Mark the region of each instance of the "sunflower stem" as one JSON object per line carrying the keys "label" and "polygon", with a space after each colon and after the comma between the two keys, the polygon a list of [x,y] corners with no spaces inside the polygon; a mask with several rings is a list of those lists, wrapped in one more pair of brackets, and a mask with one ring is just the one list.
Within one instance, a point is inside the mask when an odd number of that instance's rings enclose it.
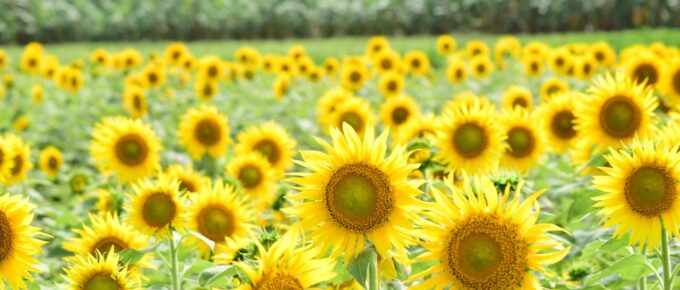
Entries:
{"label": "sunflower stem", "polygon": [[671,270],[670,261],[671,263],[670,255],[668,239],[668,235],[663,223],[661,220],[662,225],[661,230],[661,249],[662,253],[661,257],[663,269],[663,290],[670,290],[672,282],[671,274]]}
{"label": "sunflower stem", "polygon": [[[639,284],[639,289],[642,290],[646,290],[647,288],[647,276],[643,276],[640,281]],[[646,259],[647,248],[646,244],[642,249],[641,253]]]}
{"label": "sunflower stem", "polygon": [[172,290],[181,290],[181,284],[179,279],[178,264],[178,252],[174,241],[174,237],[172,232],[168,238],[170,251],[171,269]]}

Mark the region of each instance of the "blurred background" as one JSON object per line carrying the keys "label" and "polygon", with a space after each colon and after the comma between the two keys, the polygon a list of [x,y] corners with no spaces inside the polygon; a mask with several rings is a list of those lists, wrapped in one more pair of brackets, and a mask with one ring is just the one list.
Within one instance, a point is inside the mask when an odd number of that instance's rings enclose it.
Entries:
{"label": "blurred background", "polygon": [[519,33],[616,30],[646,27],[680,27],[680,0],[407,0],[399,1],[377,0],[100,0],[0,0],[0,43],[22,44],[30,41],[53,42],[124,40],[160,40],[173,39],[188,40],[211,39],[296,38],[380,34],[391,35],[436,34],[451,32]]}

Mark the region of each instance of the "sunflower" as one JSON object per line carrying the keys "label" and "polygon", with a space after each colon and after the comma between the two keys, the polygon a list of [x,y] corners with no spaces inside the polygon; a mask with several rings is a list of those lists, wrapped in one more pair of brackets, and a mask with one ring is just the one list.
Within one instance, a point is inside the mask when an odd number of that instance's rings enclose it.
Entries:
{"label": "sunflower", "polygon": [[227,147],[231,142],[229,135],[228,119],[226,115],[219,113],[215,107],[207,105],[203,105],[196,108],[191,108],[182,116],[177,133],[180,139],[179,143],[185,147],[193,159],[198,160],[206,153],[213,158],[218,158],[226,153]]}
{"label": "sunflower", "polygon": [[365,54],[370,57],[376,56],[377,55],[385,51],[390,50],[390,45],[386,37],[382,36],[372,36],[367,43],[366,52]]}
{"label": "sunflower", "polygon": [[147,114],[148,107],[144,91],[142,88],[133,85],[131,86],[126,86],[123,95],[123,105],[126,111],[131,114],[135,118],[140,118]]}
{"label": "sunflower", "polygon": [[590,56],[583,57],[577,58],[574,64],[575,76],[582,80],[588,80],[592,78],[596,74],[597,70],[597,62]]}
{"label": "sunflower", "polygon": [[392,97],[400,95],[405,86],[404,82],[404,78],[401,74],[394,72],[390,72],[383,74],[380,78],[378,86],[383,96],[388,97]]}
{"label": "sunflower", "polygon": [[494,58],[497,64],[503,69],[506,65],[505,59],[518,58],[521,51],[521,44],[518,38],[514,36],[502,36],[496,44],[494,51]]}
{"label": "sunflower", "polygon": [[264,70],[265,71],[270,73],[275,71],[276,70],[278,58],[275,55],[271,54],[265,54],[262,59],[261,66]]}
{"label": "sunflower", "polygon": [[160,239],[171,235],[171,228],[182,230],[185,222],[184,217],[185,210],[183,198],[179,196],[179,181],[175,179],[170,179],[168,176],[160,174],[155,180],[149,179],[145,179],[132,185],[133,193],[128,195],[130,201],[127,205],[126,209],[129,214],[128,219],[129,223],[136,229],[142,233],[150,236],[154,236]]}
{"label": "sunflower", "polygon": [[272,168],[276,171],[278,176],[283,176],[286,170],[290,168],[293,164],[291,159],[294,154],[295,147],[297,143],[293,138],[291,138],[284,128],[275,122],[270,121],[258,126],[252,126],[237,135],[238,143],[235,149],[235,155],[245,155],[254,152],[260,154],[267,159]]}
{"label": "sunflower", "polygon": [[21,60],[21,69],[30,74],[37,74],[41,66],[42,55],[43,56],[42,51],[32,50],[24,50]]}
{"label": "sunflower", "polygon": [[468,58],[472,59],[478,57],[488,57],[489,53],[489,48],[486,43],[483,42],[478,40],[473,40],[469,42],[466,45],[465,51]]}
{"label": "sunflower", "polygon": [[204,101],[208,101],[213,99],[215,95],[219,92],[218,82],[203,78],[198,78],[195,82],[195,90],[196,94],[200,100]]}
{"label": "sunflower", "polygon": [[195,194],[201,191],[208,183],[211,179],[200,173],[195,171],[191,165],[184,166],[181,164],[173,164],[166,169],[164,173],[167,177],[171,179],[175,179],[179,181],[179,191],[188,194]]}
{"label": "sunflower", "polygon": [[635,137],[646,138],[653,134],[657,119],[654,113],[659,101],[652,95],[651,89],[643,84],[639,84],[621,74],[613,76],[608,74],[603,77],[596,78],[592,86],[587,90],[588,96],[580,99],[576,106],[576,131],[585,133],[582,138],[589,140],[590,144],[598,144],[604,148],[608,146],[618,147],[624,142],[629,142]]}
{"label": "sunflower", "polygon": [[539,56],[533,55],[529,55],[531,56],[527,56],[522,59],[522,63],[524,68],[524,72],[527,76],[532,77],[540,76],[543,71],[544,65],[543,58]]}
{"label": "sunflower", "polygon": [[316,108],[318,119],[321,124],[325,125],[329,124],[332,114],[335,110],[335,109],[339,104],[352,97],[352,93],[348,91],[341,88],[337,88],[328,90],[321,96],[317,102]]}
{"label": "sunflower", "polygon": [[452,61],[448,66],[446,70],[446,75],[448,80],[452,83],[456,84],[464,82],[467,78],[467,73],[465,65],[462,61]]}
{"label": "sunflower", "polygon": [[536,192],[527,197],[524,201],[520,201],[522,181],[512,195],[509,186],[501,194],[487,177],[471,179],[464,177],[463,186],[454,186],[451,178],[447,179],[446,184],[452,194],[445,194],[433,188],[434,202],[428,204],[425,218],[421,222],[427,234],[422,245],[426,250],[414,260],[433,262],[434,266],[410,277],[409,281],[420,280],[409,289],[442,289],[448,286],[454,289],[542,289],[541,285],[532,272],[536,271],[550,275],[543,265],[557,263],[566,256],[570,249],[549,235],[550,232],[564,232],[565,230],[553,224],[537,224],[539,210],[537,200],[543,191]]}
{"label": "sunflower", "polygon": [[502,107],[506,109],[513,109],[516,107],[520,107],[531,111],[533,104],[533,99],[531,91],[523,87],[515,85],[511,85],[505,90],[502,95]]}
{"label": "sunflower", "polygon": [[338,69],[340,65],[339,61],[335,58],[334,57],[330,57],[325,60],[323,64],[324,74],[329,77],[331,78],[335,78]]}
{"label": "sunflower", "polygon": [[[246,275],[250,281],[235,289],[241,290],[262,289],[327,289],[323,287],[315,287],[334,278],[336,274],[334,270],[336,260],[329,258],[318,258],[324,254],[318,248],[304,244],[304,237],[302,237],[302,230],[298,227],[294,226],[267,250],[260,242],[256,241],[258,256],[258,267],[254,269],[249,265],[242,262],[235,263]],[[298,246],[298,240],[302,240],[302,244]]]}
{"label": "sunflower", "polygon": [[564,49],[557,49],[552,51],[549,55],[548,62],[552,70],[558,73],[566,73],[568,69],[571,65],[573,59],[569,53]]}
{"label": "sunflower", "polygon": [[361,88],[366,81],[369,77],[369,73],[365,66],[361,65],[354,64],[352,65],[347,65],[343,66],[341,73],[341,81],[342,87],[350,91],[355,91]]}
{"label": "sunflower", "polygon": [[90,153],[99,169],[106,174],[115,173],[122,182],[131,182],[154,174],[160,165],[160,158],[161,144],[159,139],[150,126],[139,121],[122,117],[107,117],[100,123],[96,124],[95,128],[92,133],[93,139],[90,145]]}
{"label": "sunflower", "polygon": [[12,159],[11,164],[12,166],[7,175],[4,176],[4,184],[9,186],[20,182],[26,179],[28,172],[33,168],[33,164],[30,159],[31,154],[31,150],[28,144],[24,143],[24,140],[17,136],[12,134],[9,134],[2,137],[7,144],[7,153],[11,153],[13,155],[3,156],[5,158]]}
{"label": "sunflower", "polygon": [[[89,255],[106,254],[110,251],[118,253],[126,249],[131,249],[141,251],[148,247],[147,239],[131,226],[121,221],[118,216],[114,213],[107,212],[100,215],[89,215],[90,226],[83,224],[83,229],[76,229],[72,231],[78,236],[69,238],[63,243],[63,248],[77,256],[85,258]],[[147,268],[151,267],[149,255],[145,255],[142,259],[135,263],[128,266],[130,271],[134,274],[141,275],[137,267],[142,267]]]}
{"label": "sunflower", "polygon": [[575,126],[575,104],[581,96],[574,92],[565,92],[556,95],[549,101],[541,106],[538,110],[542,120],[542,130],[547,134],[547,144],[553,152],[563,152],[570,148],[575,140],[577,133]]}
{"label": "sunflower", "polygon": [[278,62],[277,72],[281,74],[291,74],[293,73],[294,65],[293,61],[289,58],[280,58]]}
{"label": "sunflower", "polygon": [[288,57],[295,62],[307,56],[307,54],[306,50],[303,46],[299,45],[293,45],[288,51]]}
{"label": "sunflower", "polygon": [[483,56],[473,58],[470,62],[471,69],[471,73],[475,78],[482,79],[488,77],[491,73],[492,69],[492,65],[491,61],[487,56]]}
{"label": "sunflower", "polygon": [[5,51],[1,49],[0,50],[0,68],[3,68],[7,66],[9,62],[9,59]]}
{"label": "sunflower", "polygon": [[293,205],[283,210],[302,220],[298,223],[307,231],[311,232],[311,239],[325,250],[331,250],[333,256],[345,255],[344,259],[346,264],[363,250],[366,238],[371,242],[382,259],[403,258],[405,254],[405,247],[412,243],[414,230],[411,222],[419,210],[420,202],[415,198],[420,192],[418,188],[420,182],[412,181],[407,178],[410,172],[418,168],[418,164],[410,163],[404,146],[396,145],[390,154],[386,156],[387,151],[386,142],[388,137],[387,130],[375,139],[373,127],[367,128],[363,136],[358,135],[352,127],[346,124],[341,129],[331,129],[332,145],[320,140],[318,141],[328,152],[310,151],[301,151],[302,161],[297,162],[312,172],[297,172],[290,180],[299,192],[287,196]]}
{"label": "sunflower", "polygon": [[436,45],[437,52],[443,55],[447,55],[453,53],[455,50],[457,45],[456,42],[455,38],[449,35],[441,35],[437,38]]}
{"label": "sunflower", "polygon": [[347,123],[358,133],[362,135],[367,126],[373,124],[373,114],[371,110],[370,105],[367,100],[361,97],[351,97],[336,106],[334,112],[329,117],[328,128],[342,128],[343,123]]}
{"label": "sunflower", "polygon": [[380,106],[380,118],[385,125],[393,132],[398,132],[406,124],[417,117],[420,113],[418,104],[412,97],[404,95],[389,99]]}
{"label": "sunflower", "polygon": [[93,191],[93,194],[97,201],[95,205],[96,212],[101,215],[104,215],[108,213],[117,214],[121,211],[122,199],[118,198],[118,196],[112,194],[109,190],[105,189],[98,189]]}
{"label": "sunflower", "polygon": [[431,140],[434,140],[437,130],[436,123],[437,125],[437,120],[434,115],[430,113],[426,115],[415,115],[412,120],[404,124],[398,131],[394,132],[393,139],[398,143],[402,144],[406,144],[409,142],[418,138],[427,138]]}
{"label": "sunflower", "polygon": [[279,100],[283,99],[286,94],[288,93],[290,86],[290,77],[286,74],[279,74],[275,80],[273,86],[273,91],[275,96],[277,100]]}
{"label": "sunflower", "polygon": [[441,150],[437,159],[447,164],[448,169],[462,169],[474,175],[488,173],[495,169],[505,148],[504,142],[506,138],[498,122],[493,106],[485,105],[476,99],[470,106],[459,106],[453,109],[444,111],[437,132],[436,143]]}
{"label": "sunflower", "polygon": [[42,151],[39,158],[40,169],[47,175],[52,177],[56,176],[63,164],[63,159],[62,154],[60,150],[53,146],[49,146]]}
{"label": "sunflower", "polygon": [[253,152],[248,154],[235,156],[227,165],[227,172],[238,180],[244,193],[249,199],[253,200],[257,210],[268,207],[275,199],[275,180],[277,173],[271,166],[268,159],[257,153]]}
{"label": "sunflower", "polygon": [[23,280],[32,280],[31,273],[40,271],[36,268],[40,263],[34,257],[42,252],[41,246],[47,243],[36,238],[39,236],[46,236],[39,229],[30,225],[34,216],[32,212],[35,206],[29,202],[27,198],[16,195],[2,194],[0,198],[0,271],[0,289],[4,290],[7,284],[10,289],[28,289]]}
{"label": "sunflower", "polygon": [[373,66],[379,73],[383,74],[389,72],[393,72],[401,70],[402,66],[401,58],[398,52],[391,50],[385,50],[373,56]]}
{"label": "sunflower", "polygon": [[[59,62],[58,60],[55,56],[51,55],[46,55],[43,59],[41,66],[41,73],[43,77],[49,80],[53,80],[56,74],[57,70],[59,66]],[[94,72],[98,72],[97,68]]]}
{"label": "sunflower", "polygon": [[645,84],[652,87],[656,86],[662,76],[663,71],[663,66],[660,59],[655,55],[648,53],[642,53],[637,56],[628,60],[625,66],[626,75],[631,79],[635,81],[639,84]]}
{"label": "sunflower", "polygon": [[31,98],[33,102],[33,103],[38,104],[42,103],[44,92],[43,87],[38,84],[35,84],[31,86]]}
{"label": "sunflower", "polygon": [[542,101],[549,101],[552,96],[569,90],[568,84],[564,81],[557,77],[551,77],[542,83],[540,87],[540,97]]}
{"label": "sunflower", "polygon": [[29,126],[31,124],[31,120],[28,116],[24,115],[19,115],[21,116],[17,116],[12,125],[13,129],[18,132],[22,132],[26,130]]}
{"label": "sunflower", "polygon": [[667,71],[664,75],[662,80],[662,84],[663,90],[668,98],[669,98],[672,104],[676,105],[680,103],[680,59],[675,60],[667,65]]}
{"label": "sunflower", "polygon": [[110,57],[107,51],[102,48],[97,48],[90,56],[92,63],[102,66],[108,66],[110,63]]}
{"label": "sunflower", "polygon": [[294,70],[293,71],[295,75],[300,76],[307,76],[310,72],[312,68],[313,66],[314,68],[314,62],[308,57],[302,57],[295,62]]}
{"label": "sunflower", "polygon": [[601,210],[597,213],[604,216],[604,226],[616,226],[615,236],[619,237],[631,231],[629,242],[632,245],[639,243],[640,248],[654,249],[659,246],[662,226],[673,236],[680,236],[678,224],[680,220],[680,186],[677,181],[680,180],[680,157],[677,153],[679,149],[677,144],[671,144],[664,142],[655,143],[650,141],[637,141],[621,150],[612,150],[605,157],[610,167],[601,168],[605,174],[593,177],[593,186],[605,193],[593,198],[596,202],[594,206]]}
{"label": "sunflower", "polygon": [[165,83],[166,73],[163,67],[155,64],[149,64],[142,72],[142,74],[144,83],[144,87],[149,88],[155,88],[160,87]]}
{"label": "sunflower", "polygon": [[504,132],[507,137],[506,142],[508,145],[500,161],[502,167],[522,172],[526,172],[536,166],[545,152],[546,144],[546,137],[539,119],[527,110],[519,108],[508,111],[502,116],[502,121]]}
{"label": "sunflower", "polygon": [[171,64],[177,65],[181,65],[182,60],[189,52],[188,48],[181,42],[174,42],[167,46],[164,52],[164,57],[165,61]]}
{"label": "sunflower", "polygon": [[591,45],[589,50],[590,54],[596,63],[601,66],[607,67],[613,65],[616,61],[616,53],[607,42],[603,41],[599,41]]}
{"label": "sunflower", "polygon": [[0,182],[5,184],[5,179],[10,176],[12,169],[14,166],[14,158],[15,152],[11,151],[14,149],[9,142],[7,142],[6,136],[0,135]]}
{"label": "sunflower", "polygon": [[73,290],[93,289],[104,290],[142,290],[141,283],[138,277],[130,273],[126,266],[120,266],[119,256],[112,251],[107,254],[103,254],[89,255],[85,257],[78,256],[65,271],[66,275],[64,277],[68,285],[64,289]]}
{"label": "sunflower", "polygon": [[422,51],[418,50],[414,50],[407,53],[404,58],[404,61],[410,72],[414,75],[418,76],[422,76],[427,75],[430,71],[430,62],[426,54]]}
{"label": "sunflower", "polygon": [[[220,260],[230,262],[238,250],[247,246],[254,231],[253,219],[254,215],[249,203],[237,194],[231,186],[218,181],[212,186],[208,184],[202,191],[192,196],[190,205],[188,207],[187,228],[200,234],[215,243],[215,255],[220,255]],[[207,258],[211,257],[211,249],[207,244],[191,235],[187,240],[188,243],[197,246],[202,257]]]}

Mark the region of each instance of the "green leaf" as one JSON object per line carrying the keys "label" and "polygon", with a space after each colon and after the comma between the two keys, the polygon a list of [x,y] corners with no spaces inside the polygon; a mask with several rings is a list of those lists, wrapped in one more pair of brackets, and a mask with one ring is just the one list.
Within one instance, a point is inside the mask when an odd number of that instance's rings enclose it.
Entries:
{"label": "green leaf", "polygon": [[211,240],[199,233],[194,231],[188,230],[188,231],[190,234],[204,242],[206,245],[210,247],[211,251],[214,251],[215,247],[215,242]]}
{"label": "green leaf", "polygon": [[129,249],[125,249],[119,253],[120,260],[125,263],[128,264],[133,264],[139,261],[140,260],[148,253],[155,250],[158,246],[158,244],[154,245],[154,246],[141,250]]}
{"label": "green leaf", "polygon": [[651,269],[647,265],[646,257],[640,254],[632,254],[617,261],[607,268],[588,277],[589,284],[594,283],[603,279],[610,275],[615,273],[627,280],[638,280],[641,278],[651,274]]}
{"label": "green leaf", "polygon": [[198,280],[200,287],[209,287],[214,285],[218,280],[222,278],[236,275],[238,272],[238,268],[234,265],[221,265],[219,266],[214,266],[210,268],[204,269],[199,275]]}
{"label": "green leaf", "polygon": [[379,290],[378,272],[377,263],[377,254],[373,248],[369,247],[360,254],[352,261],[348,267],[349,272],[366,290]]}
{"label": "green leaf", "polygon": [[183,274],[183,277],[185,277],[193,275],[201,272],[211,267],[215,266],[214,264],[208,261],[201,259],[196,259],[192,264],[190,267],[186,268]]}

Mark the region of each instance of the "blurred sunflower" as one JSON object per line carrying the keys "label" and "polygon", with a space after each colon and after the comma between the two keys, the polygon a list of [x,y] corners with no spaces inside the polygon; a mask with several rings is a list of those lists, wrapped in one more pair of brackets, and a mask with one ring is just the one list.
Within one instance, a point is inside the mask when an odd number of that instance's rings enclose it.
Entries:
{"label": "blurred sunflower", "polygon": [[390,50],[390,46],[388,41],[386,37],[382,36],[372,36],[367,43],[366,52],[365,54],[370,57],[376,56],[377,55],[385,51]]}
{"label": "blurred sunflower", "polygon": [[643,83],[652,87],[656,86],[662,75],[663,66],[660,59],[653,55],[648,53],[642,53],[634,58],[626,60],[625,68],[626,74],[629,78],[635,81],[639,84]]}
{"label": "blurred sunflower", "polygon": [[478,40],[472,40],[467,43],[465,48],[466,56],[471,59],[473,59],[479,57],[487,58],[489,54],[489,48],[485,42]]}
{"label": "blurred sunflower", "polygon": [[398,71],[400,70],[402,65],[400,56],[398,52],[391,50],[385,50],[373,56],[373,65],[376,70],[380,73],[384,73]]}
{"label": "blurred sunflower", "polygon": [[674,61],[667,64],[667,70],[662,80],[663,91],[664,91],[666,96],[670,99],[671,103],[674,105],[680,104],[680,59]]}
{"label": "blurred sunflower", "polygon": [[177,133],[180,139],[179,143],[186,148],[190,156],[196,160],[200,160],[203,155],[207,154],[212,158],[218,158],[226,154],[227,148],[230,143],[228,120],[227,116],[219,113],[215,107],[207,105],[202,105],[195,108],[191,108],[182,116]]}
{"label": "blurred sunflower", "polygon": [[355,91],[361,88],[366,81],[369,77],[369,73],[364,65],[346,65],[342,67],[341,76],[341,81],[342,87],[350,91]]}
{"label": "blurred sunflower", "polygon": [[428,269],[410,276],[409,281],[420,281],[412,285],[409,289],[430,289],[450,287],[456,289],[542,289],[541,285],[533,272],[537,271],[547,275],[553,275],[544,265],[559,262],[568,254],[570,247],[564,247],[562,243],[549,235],[550,232],[564,232],[565,230],[553,224],[536,224],[540,212],[536,201],[543,191],[531,194],[524,201],[520,201],[522,181],[512,195],[509,186],[500,194],[493,183],[485,177],[471,179],[464,177],[462,186],[454,186],[450,177],[445,183],[452,194],[445,194],[433,188],[434,201],[426,206],[425,218],[420,222],[427,233],[422,244],[426,251],[417,257],[415,261],[431,261],[435,264]]}
{"label": "blurred sunflower", "polygon": [[470,62],[471,69],[471,73],[475,78],[482,79],[488,77],[491,73],[492,69],[492,65],[491,60],[487,57],[483,57],[481,56],[473,58]]}
{"label": "blurred sunflower", "polygon": [[131,182],[154,174],[160,166],[160,158],[161,144],[159,139],[150,126],[138,120],[134,120],[122,117],[107,117],[100,123],[96,124],[92,133],[93,139],[90,145],[90,154],[95,160],[96,164],[102,172],[106,174],[115,173],[120,180],[124,182]]}
{"label": "blurred sunflower", "polygon": [[612,47],[606,42],[600,41],[591,45],[589,51],[592,57],[599,66],[608,67],[612,65],[616,62],[616,53]]}
{"label": "blurred sunflower", "polygon": [[47,175],[53,177],[57,175],[63,164],[63,159],[62,154],[60,150],[53,146],[49,146],[42,150],[39,159],[40,169]]}
{"label": "blurred sunflower", "polygon": [[588,80],[592,78],[597,72],[597,64],[595,60],[589,56],[577,58],[574,64],[575,76],[582,80]]}
{"label": "blurred sunflower", "polygon": [[209,101],[213,99],[215,95],[219,92],[218,82],[203,78],[198,78],[195,82],[195,87],[196,94],[200,100],[205,101]]}
{"label": "blurred sunflower", "polygon": [[297,63],[300,60],[307,56],[307,54],[306,50],[303,46],[295,44],[288,51],[288,57],[292,60]]}
{"label": "blurred sunflower", "polygon": [[435,138],[437,130],[436,126],[437,120],[434,115],[430,113],[426,115],[415,115],[412,120],[406,123],[401,127],[399,131],[394,132],[393,138],[397,143],[401,144],[405,144],[418,138],[426,138],[432,140]]}
{"label": "blurred sunflower", "polygon": [[290,86],[290,77],[286,74],[281,74],[279,75],[278,75],[274,82],[273,87],[274,94],[277,100],[279,100],[283,99],[286,94],[287,96]]}
{"label": "blurred sunflower", "polygon": [[523,58],[522,61],[523,66],[525,75],[529,76],[530,77],[535,77],[540,76],[543,71],[544,65],[543,58],[539,56],[531,55]]}
{"label": "blurred sunflower", "polygon": [[462,61],[454,61],[449,64],[446,70],[446,75],[448,80],[452,83],[456,84],[464,82],[467,78],[467,73],[465,65]]}
{"label": "blurred sunflower", "polygon": [[378,84],[381,94],[386,97],[392,97],[397,96],[401,94],[403,90],[405,85],[403,76],[401,74],[394,72],[384,73],[381,77]]}
{"label": "blurred sunflower", "polygon": [[11,173],[11,171],[14,166],[14,160],[13,156],[16,154],[12,150],[14,149],[7,140],[5,135],[0,135],[0,182],[4,184],[6,182],[5,180]]}
{"label": "blurred sunflower", "polygon": [[151,88],[155,88],[160,87],[165,83],[166,73],[163,67],[155,64],[149,64],[142,72],[144,84],[144,87]]}
{"label": "blurred sunflower", "polygon": [[360,136],[368,126],[374,123],[373,116],[370,105],[367,100],[361,97],[351,97],[336,105],[333,112],[329,117],[328,129],[335,128],[342,128],[344,123],[349,124]]}
{"label": "blurred sunflower", "polygon": [[324,74],[329,77],[334,79],[336,75],[340,65],[339,61],[335,58],[334,57],[330,57],[325,60],[323,64]]}
{"label": "blurred sunflower", "polygon": [[575,92],[565,92],[556,95],[549,101],[541,106],[538,110],[541,117],[543,126],[542,130],[547,134],[547,143],[552,151],[560,153],[564,152],[571,147],[577,135],[575,127],[575,107],[574,103],[578,101],[579,95]]}
{"label": "blurred sunflower", "polygon": [[89,255],[85,257],[78,256],[65,271],[65,278],[67,285],[63,287],[68,290],[82,290],[86,289],[111,290],[139,290],[143,289],[139,278],[129,273],[126,266],[120,266],[119,256],[112,251],[106,254]]}
{"label": "blurred sunflower", "polygon": [[43,87],[38,84],[34,84],[31,88],[31,98],[34,104],[38,104],[42,103],[44,92]]}
{"label": "blurred sunflower", "polygon": [[506,111],[501,120],[505,134],[507,137],[506,142],[508,146],[501,158],[500,165],[504,168],[525,172],[538,165],[545,152],[546,144],[546,137],[539,119],[527,110],[520,108],[515,108],[514,110]]}
{"label": "blurred sunflower", "polygon": [[275,55],[271,54],[265,54],[262,59],[261,66],[263,70],[270,73],[275,71],[277,66],[277,62],[278,58]]}
{"label": "blurred sunflower", "polygon": [[385,125],[395,134],[406,124],[417,117],[420,113],[419,107],[416,101],[410,96],[402,95],[404,96],[393,97],[384,102],[380,107],[380,118]]}
{"label": "blurred sunflower", "polygon": [[325,125],[329,124],[332,114],[335,110],[338,105],[351,97],[352,97],[352,93],[341,88],[327,90],[318,100],[317,103],[316,108],[318,119],[320,124]]}
{"label": "blurred sunflower", "polygon": [[105,49],[101,48],[97,48],[90,56],[92,63],[102,66],[108,66],[110,63],[110,57],[108,53]]}
{"label": "blurred sunflower", "polygon": [[128,222],[141,233],[160,239],[171,236],[171,229],[182,230],[185,223],[185,219],[184,215],[185,211],[183,198],[179,196],[179,181],[175,179],[170,179],[168,176],[160,174],[156,179],[145,179],[132,185],[133,194],[128,194],[130,202],[126,204],[126,209],[128,213]]}
{"label": "blurred sunflower", "polygon": [[573,59],[567,51],[563,49],[555,49],[549,54],[549,58],[548,62],[552,70],[557,73],[565,74],[573,61]]}
{"label": "blurred sunflower", "polygon": [[533,105],[533,99],[531,91],[523,87],[515,85],[511,85],[502,94],[502,107],[509,110],[519,107],[526,109],[531,110]]}
{"label": "blurred sunflower", "polygon": [[131,86],[126,86],[123,93],[123,105],[125,109],[132,117],[136,118],[140,118],[147,114],[148,107],[144,91],[142,88],[133,85]]}
{"label": "blurred sunflower", "polygon": [[443,55],[447,55],[450,54],[455,51],[457,45],[456,44],[456,39],[449,35],[440,35],[437,39],[436,43],[436,47],[437,51],[438,52]]}
{"label": "blurred sunflower", "polygon": [[420,76],[424,76],[430,73],[430,62],[427,56],[423,51],[419,50],[415,50],[407,53],[404,58],[404,61],[409,70],[413,75]]}
{"label": "blurred sunflower", "polygon": [[282,126],[274,122],[270,121],[258,126],[251,126],[246,129],[237,135],[238,143],[235,148],[235,155],[244,155],[255,152],[265,157],[271,166],[276,172],[278,177],[282,177],[285,173],[293,164],[291,159],[294,154],[295,147],[297,143],[286,131]]}
{"label": "blurred sunflower", "polygon": [[166,169],[164,174],[171,179],[175,179],[179,181],[179,188],[180,192],[187,194],[195,194],[201,191],[207,185],[210,180],[209,178],[200,173],[195,171],[191,165],[184,166],[180,164],[173,164]]}
{"label": "blurred sunflower", "polygon": [[543,102],[549,101],[552,96],[569,90],[568,84],[564,81],[557,77],[551,77],[543,82],[540,87],[540,97]]}
{"label": "blurred sunflower", "polygon": [[248,154],[235,156],[227,165],[227,172],[232,176],[237,178],[245,195],[254,202],[256,209],[260,210],[268,206],[274,201],[275,197],[274,193],[276,172],[271,166],[267,158],[260,154],[253,152]]}
{"label": "blurred sunflower", "polygon": [[9,59],[5,51],[1,49],[0,50],[0,68],[3,68],[7,66],[9,62]]}
{"label": "blurred sunflower", "polygon": [[164,57],[165,61],[171,64],[177,65],[181,65],[182,60],[189,52],[189,51],[185,44],[181,42],[174,42],[166,47],[164,53]]}
{"label": "blurred sunflower", "polygon": [[9,186],[21,182],[26,178],[29,171],[33,168],[33,164],[31,161],[31,150],[28,144],[25,143],[24,140],[17,136],[12,134],[8,134],[3,137],[3,141],[7,143],[7,153],[11,153],[13,155],[3,156],[3,158],[11,159],[11,162],[6,162],[12,165],[7,175],[4,176],[3,184]]}

